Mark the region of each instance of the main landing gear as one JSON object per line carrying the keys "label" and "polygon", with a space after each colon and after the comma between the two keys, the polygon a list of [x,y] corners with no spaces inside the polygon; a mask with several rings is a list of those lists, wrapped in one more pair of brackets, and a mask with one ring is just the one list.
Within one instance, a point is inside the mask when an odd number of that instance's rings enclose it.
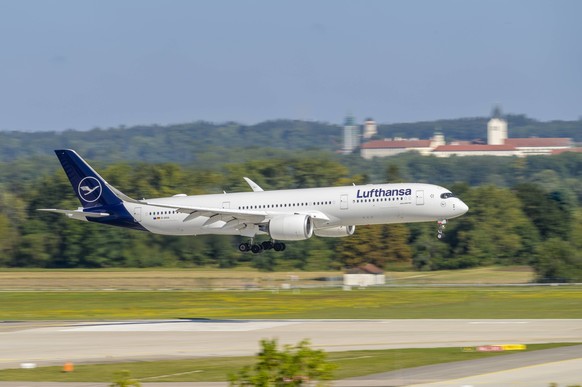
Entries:
{"label": "main landing gear", "polygon": [[445,219],[437,222],[438,224],[438,230],[437,237],[438,239],[442,239],[444,236],[444,230],[446,226],[447,220]]}
{"label": "main landing gear", "polygon": [[241,243],[238,247],[239,251],[244,252],[251,252],[255,254],[261,253],[264,251],[272,249],[276,251],[284,251],[286,247],[285,243],[280,242],[270,241],[264,241],[261,243],[254,244],[251,238],[251,242],[245,242]]}

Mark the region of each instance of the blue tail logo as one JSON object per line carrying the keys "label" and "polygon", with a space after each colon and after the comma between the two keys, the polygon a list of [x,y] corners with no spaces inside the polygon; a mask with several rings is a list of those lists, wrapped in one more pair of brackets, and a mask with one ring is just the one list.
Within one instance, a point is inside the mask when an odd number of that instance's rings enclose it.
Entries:
{"label": "blue tail logo", "polygon": [[65,172],[71,183],[76,195],[85,209],[96,208],[109,208],[123,202],[111,189],[111,188],[103,178],[73,150],[56,150],[55,152],[61,163]]}
{"label": "blue tail logo", "polygon": [[96,202],[101,196],[102,192],[102,186],[100,182],[94,177],[89,176],[82,179],[78,187],[78,195],[81,200],[90,203]]}

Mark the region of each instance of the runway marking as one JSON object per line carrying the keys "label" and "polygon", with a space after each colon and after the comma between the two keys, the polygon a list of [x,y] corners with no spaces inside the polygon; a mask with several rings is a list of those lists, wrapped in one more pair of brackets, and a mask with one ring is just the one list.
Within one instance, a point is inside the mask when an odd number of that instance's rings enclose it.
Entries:
{"label": "runway marking", "polygon": [[367,358],[372,358],[375,356],[361,356],[357,357],[352,357],[340,358],[334,359],[334,361],[347,360],[351,360]]}
{"label": "runway marking", "polygon": [[469,322],[469,324],[528,324],[531,322],[525,321],[476,321],[472,322]]}
{"label": "runway marking", "polygon": [[137,380],[143,381],[147,380],[164,378],[173,376],[186,375],[186,374],[199,373],[203,372],[203,370],[194,370],[196,371],[191,371],[179,373],[170,374],[157,376],[152,377],[142,378],[141,378]]}

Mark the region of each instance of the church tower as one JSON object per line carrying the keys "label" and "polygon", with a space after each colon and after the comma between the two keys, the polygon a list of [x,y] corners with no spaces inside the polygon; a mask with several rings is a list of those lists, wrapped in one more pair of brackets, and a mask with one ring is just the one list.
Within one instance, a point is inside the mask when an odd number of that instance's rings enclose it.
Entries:
{"label": "church tower", "polygon": [[488,145],[503,145],[508,137],[507,121],[503,119],[500,107],[496,105],[493,111],[492,116],[487,125],[487,141]]}

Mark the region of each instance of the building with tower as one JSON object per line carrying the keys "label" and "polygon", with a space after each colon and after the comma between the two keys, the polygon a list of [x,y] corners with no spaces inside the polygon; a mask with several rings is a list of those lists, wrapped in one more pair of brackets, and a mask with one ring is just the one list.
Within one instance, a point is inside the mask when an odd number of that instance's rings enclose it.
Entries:
{"label": "building with tower", "polygon": [[463,156],[512,156],[523,157],[531,155],[548,155],[560,153],[566,151],[580,151],[573,145],[571,138],[540,138],[536,137],[526,138],[508,138],[508,122],[503,118],[500,107],[496,106],[493,111],[491,119],[487,122],[487,143],[483,144],[483,140],[467,141],[458,141],[447,144],[443,134],[438,132],[431,139],[423,140],[416,138],[409,139],[397,138],[364,142],[361,146],[361,156],[367,159],[390,156],[405,152],[415,151],[423,155],[433,155],[438,157]]}

